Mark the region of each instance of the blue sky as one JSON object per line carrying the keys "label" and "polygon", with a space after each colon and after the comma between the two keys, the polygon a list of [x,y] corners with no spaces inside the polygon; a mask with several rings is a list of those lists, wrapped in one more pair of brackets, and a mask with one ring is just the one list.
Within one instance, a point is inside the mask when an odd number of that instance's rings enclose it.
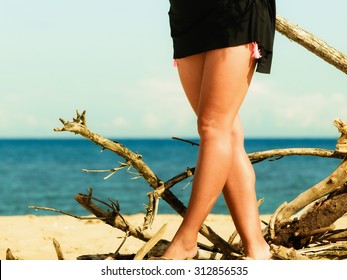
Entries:
{"label": "blue sky", "polygon": [[[167,15],[169,5],[167,0],[135,0],[131,1],[107,0],[1,0],[0,8],[0,138],[22,137],[67,137],[53,132],[54,127],[61,126],[57,118],[71,119],[76,109],[87,110],[89,128],[108,137],[196,137],[195,118],[186,100],[180,85],[176,70],[172,65],[172,48]],[[338,132],[331,122],[338,117],[347,120],[347,84],[346,75],[280,34],[276,33],[274,61],[271,75],[256,74],[241,111],[246,137],[338,137]],[[304,0],[277,1],[277,13],[317,36],[342,52],[347,53],[346,18],[347,2],[343,0],[322,1]]]}

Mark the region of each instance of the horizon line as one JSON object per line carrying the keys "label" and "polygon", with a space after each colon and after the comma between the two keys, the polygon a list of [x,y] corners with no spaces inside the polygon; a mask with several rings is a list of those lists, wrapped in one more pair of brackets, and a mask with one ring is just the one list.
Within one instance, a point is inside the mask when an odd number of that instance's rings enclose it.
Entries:
{"label": "horizon line", "polygon": [[[246,140],[282,140],[280,139],[287,140],[326,140],[331,140],[336,139],[336,142],[339,137],[327,136],[249,136],[244,138]],[[64,137],[28,137],[24,136],[16,137],[0,137],[0,141],[5,140],[85,140],[89,140],[85,138],[77,138],[72,136]],[[171,140],[180,141],[176,139],[172,139],[177,136],[166,137],[162,136],[158,137],[138,136],[135,137],[133,136],[125,137],[104,137],[111,140],[119,139],[120,140]],[[179,137],[180,139],[189,140],[199,140],[199,137],[187,136],[182,136],[184,137]]]}

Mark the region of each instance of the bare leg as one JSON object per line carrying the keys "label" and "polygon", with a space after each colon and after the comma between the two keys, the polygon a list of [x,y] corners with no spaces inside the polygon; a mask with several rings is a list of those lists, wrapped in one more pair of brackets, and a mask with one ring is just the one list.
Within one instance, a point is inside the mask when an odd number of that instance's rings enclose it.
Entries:
{"label": "bare leg", "polygon": [[256,259],[268,259],[272,256],[269,250],[269,246],[264,239],[260,224],[255,187],[255,175],[253,167],[248,157],[244,148],[244,139],[242,126],[239,116],[235,120],[233,127],[232,154],[232,164],[226,185],[223,190],[223,195],[233,219],[235,225],[241,237],[245,253],[249,257]]}
{"label": "bare leg", "polygon": [[[254,186],[254,179],[243,181],[252,181],[252,188],[243,186],[242,178],[230,170],[237,165],[239,170],[243,168],[249,170],[249,166],[244,160],[244,155],[241,161],[237,160],[240,152],[233,153],[241,143],[234,137],[241,135],[237,131],[242,128],[239,124],[239,120],[235,121],[240,106],[246,94],[253,74],[255,63],[251,56],[251,49],[249,45],[216,50],[179,60],[179,69],[181,81],[190,102],[198,117],[198,130],[201,139],[199,153],[191,196],[185,217],[171,244],[165,253],[163,257],[178,259],[195,256],[197,235],[200,228],[225,185],[226,185],[224,192],[228,206],[231,211],[237,211],[241,209],[243,213],[250,203],[251,211],[246,211],[251,217],[246,217],[242,214],[242,219],[235,222],[244,240],[251,240],[254,236],[254,231],[260,229],[257,208],[254,212],[256,204]],[[240,196],[249,196],[249,192],[243,190],[239,191],[240,187],[247,190],[253,189],[252,201],[248,201],[246,197],[242,198],[242,205],[236,206]],[[246,250],[249,256],[258,258],[252,251],[255,246],[247,245]],[[233,214],[234,219],[239,219],[241,213]],[[241,150],[245,154],[242,141]],[[246,171],[241,173],[243,175],[250,172]],[[238,125],[234,129],[234,122]],[[246,220],[247,225],[241,221]]]}

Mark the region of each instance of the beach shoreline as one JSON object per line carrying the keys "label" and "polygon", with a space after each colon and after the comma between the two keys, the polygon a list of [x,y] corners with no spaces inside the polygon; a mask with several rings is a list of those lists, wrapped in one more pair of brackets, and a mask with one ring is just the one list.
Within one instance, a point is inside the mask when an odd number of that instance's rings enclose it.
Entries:
{"label": "beach shoreline", "polygon": [[[53,239],[56,239],[60,245],[65,260],[76,260],[78,256],[87,255],[107,254],[116,251],[123,240],[124,232],[110,226],[99,220],[80,220],[69,216],[59,215],[46,216],[24,215],[22,216],[1,216],[0,219],[0,260],[6,259],[6,250],[10,248],[14,256],[19,259],[26,260],[57,260],[57,256],[53,244]],[[210,227],[219,235],[227,241],[235,228],[229,215],[210,214],[204,223]],[[159,230],[165,224],[167,224],[167,230],[162,238],[170,241],[175,233],[182,219],[179,215],[169,214],[161,214],[156,217],[152,228],[147,231],[153,234]],[[120,250],[120,254],[134,254],[143,246],[144,242],[130,236]],[[145,214],[128,215],[124,216],[131,225],[142,226]],[[335,222],[336,228],[347,228],[347,215]],[[261,215],[261,220],[268,222],[272,215]],[[211,244],[199,234],[199,242],[209,245]]]}

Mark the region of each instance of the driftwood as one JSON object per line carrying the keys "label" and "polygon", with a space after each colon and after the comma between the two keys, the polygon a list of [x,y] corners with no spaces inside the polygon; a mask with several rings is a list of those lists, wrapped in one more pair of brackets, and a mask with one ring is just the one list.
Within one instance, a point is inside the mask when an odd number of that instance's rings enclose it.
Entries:
{"label": "driftwood", "polygon": [[[324,180],[306,191],[289,203],[283,203],[272,216],[268,225],[264,230],[264,235],[271,246],[274,256],[279,259],[304,259],[345,258],[347,254],[345,245],[338,244],[337,242],[347,242],[347,230],[335,230],[333,223],[347,212],[347,200],[346,151],[342,149],[338,151],[329,151],[321,149],[309,149],[290,149],[267,151],[250,154],[249,157],[254,164],[267,159],[298,155],[305,155],[318,156],[343,159],[341,163],[333,173]],[[77,117],[71,122],[62,121],[63,127],[55,129],[55,131],[66,131],[82,135],[105,149],[109,149],[126,160],[125,166],[133,166],[138,173],[138,177],[143,177],[154,190],[149,196],[149,203],[144,223],[146,226],[133,226],[120,215],[118,203],[107,203],[93,197],[91,188],[87,195],[81,194],[76,195],[75,199],[86,209],[107,224],[122,230],[128,235],[141,239],[148,243],[130,258],[141,259],[162,254],[169,242],[161,239],[163,229],[153,236],[146,233],[148,227],[153,220],[157,201],[161,197],[175,209],[180,215],[184,216],[185,206],[173,194],[169,189],[173,186],[194,174],[194,168],[189,168],[166,182],[161,181],[152,171],[139,154],[134,153],[120,143],[111,141],[89,130],[85,125],[86,113],[77,113]],[[212,243],[213,248],[199,243],[199,259],[221,258],[226,259],[243,259],[241,245],[232,243],[237,233],[232,234],[228,243],[216,234],[208,226],[203,225],[200,231]],[[333,123],[343,135],[338,139],[337,148],[346,141],[345,132],[346,123],[338,119]],[[107,257],[113,259],[125,258],[114,253]],[[108,207],[107,212],[95,203],[101,204]],[[111,168],[108,172],[115,172]],[[300,209],[303,213],[298,215]],[[333,246],[327,246],[328,242]]]}
{"label": "driftwood", "polygon": [[332,192],[338,188],[344,186],[347,182],[347,161],[343,160],[336,170],[329,176],[325,179],[301,194],[295,199],[291,202],[286,205],[279,213],[277,217],[278,221],[285,220],[292,216],[295,213],[312,202]]}
{"label": "driftwood", "polygon": [[[291,202],[280,207],[276,213],[270,224],[268,236],[271,243],[297,249],[301,249],[309,246],[314,243],[331,242],[346,240],[347,230],[334,231],[334,222],[347,213],[347,158],[345,157],[341,163],[333,173],[325,179],[301,194]],[[342,134],[338,141],[336,147],[341,149],[341,144],[343,145],[346,138],[346,130],[341,129],[341,127],[346,127],[346,123],[339,119],[333,122]],[[326,256],[337,258],[345,258],[347,254],[346,246],[340,246],[336,245],[335,248],[339,248],[339,253],[337,254],[326,252]],[[305,207],[305,211],[296,217],[292,216]],[[323,248],[319,248],[321,252],[318,256],[324,256]],[[308,252],[303,249],[302,252]]]}
{"label": "driftwood", "polygon": [[[86,122],[86,113],[85,111],[81,114],[77,112],[77,116],[70,123],[62,119],[59,120],[63,123],[63,127],[54,129],[58,132],[66,131],[81,135],[86,138],[105,149],[109,150],[124,158],[126,161],[126,165],[130,165],[135,168],[139,175],[145,179],[150,186],[154,189],[155,197],[160,197],[170,205],[175,211],[183,217],[187,208],[183,204],[169,189],[171,187],[193,174],[192,169],[187,170],[181,174],[172,178],[165,183],[159,179],[142,159],[142,156],[133,152],[119,142],[115,142],[108,139],[89,130],[85,124]],[[116,227],[115,219],[117,219],[117,215],[111,211],[106,212],[92,202],[91,195],[78,194],[75,198],[82,206],[92,213],[106,221],[106,223]],[[211,228],[204,224],[203,224],[199,232],[205,237],[225,254],[230,256],[234,254],[239,255],[239,249],[235,248],[214,232]],[[119,227],[118,225],[117,228],[124,230],[126,225]],[[144,234],[141,230],[138,235]],[[128,232],[133,236],[132,231]],[[136,232],[141,228],[136,228]]]}
{"label": "driftwood", "polygon": [[142,260],[151,249],[160,241],[166,230],[167,226],[167,224],[164,224],[158,232],[142,247],[137,253],[134,258],[134,260]]}
{"label": "driftwood", "polygon": [[10,248],[9,247],[6,251],[6,260],[18,260],[13,254]]}
{"label": "driftwood", "polygon": [[309,260],[309,258],[304,256],[294,249],[292,248],[287,248],[283,246],[281,246],[271,245],[271,251],[274,257],[278,259],[285,260]]}
{"label": "driftwood", "polygon": [[343,72],[347,74],[347,56],[343,53],[330,46],[324,41],[319,39],[312,34],[304,30],[298,26],[292,23],[278,15],[277,14],[276,23],[276,30],[290,39],[301,45],[311,52],[315,54],[327,62]]}
{"label": "driftwood", "polygon": [[53,238],[53,245],[55,249],[57,256],[58,260],[64,260],[64,258],[62,250],[60,244],[57,240]]}

